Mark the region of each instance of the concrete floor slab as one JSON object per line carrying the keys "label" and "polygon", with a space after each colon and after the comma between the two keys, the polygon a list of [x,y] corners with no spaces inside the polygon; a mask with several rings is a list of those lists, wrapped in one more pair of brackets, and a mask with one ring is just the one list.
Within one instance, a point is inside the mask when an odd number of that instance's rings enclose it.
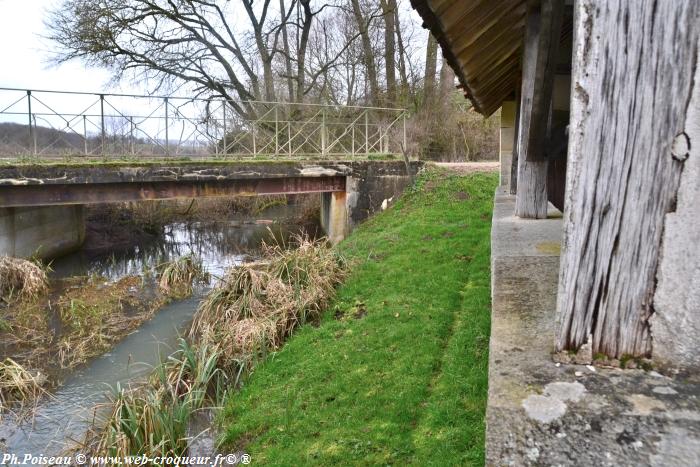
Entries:
{"label": "concrete floor slab", "polygon": [[554,345],[556,299],[561,235],[561,216],[554,209],[546,220],[525,220],[514,217],[514,197],[502,192],[496,194],[492,233],[492,324],[489,371],[489,396],[487,412],[486,465],[575,465],[579,466],[700,465],[700,377],[692,375],[668,377],[654,371],[626,370],[554,363],[551,356]]}

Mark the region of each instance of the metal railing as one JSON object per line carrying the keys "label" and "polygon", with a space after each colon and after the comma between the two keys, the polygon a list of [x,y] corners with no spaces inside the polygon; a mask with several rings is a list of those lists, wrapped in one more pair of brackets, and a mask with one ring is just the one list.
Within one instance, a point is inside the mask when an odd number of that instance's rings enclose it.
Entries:
{"label": "metal railing", "polygon": [[232,104],[220,98],[190,98],[178,96],[162,96],[34,90],[0,87],[0,157],[112,156],[263,157],[278,158],[313,157],[344,158],[380,154],[401,153],[406,146],[406,113],[405,109],[254,101],[235,102],[241,111],[235,113]]}

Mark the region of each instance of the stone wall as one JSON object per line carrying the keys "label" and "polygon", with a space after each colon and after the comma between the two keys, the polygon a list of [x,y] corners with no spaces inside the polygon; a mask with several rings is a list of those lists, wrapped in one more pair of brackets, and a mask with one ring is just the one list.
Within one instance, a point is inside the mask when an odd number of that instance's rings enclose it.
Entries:
{"label": "stone wall", "polygon": [[693,94],[687,113],[684,132],[677,136],[671,154],[683,167],[674,210],[666,214],[659,266],[657,270],[657,286],[654,298],[654,313],[651,317],[652,357],[656,364],[665,367],[697,371],[700,367],[698,352],[700,348],[700,84],[700,67],[697,67]]}
{"label": "stone wall", "polygon": [[408,164],[401,162],[363,162],[351,164],[350,172],[346,178],[346,193],[321,193],[321,224],[332,243],[336,243],[340,241],[358,224],[397,199],[406,188],[412,183],[413,179],[424,164],[420,162],[412,162]]}

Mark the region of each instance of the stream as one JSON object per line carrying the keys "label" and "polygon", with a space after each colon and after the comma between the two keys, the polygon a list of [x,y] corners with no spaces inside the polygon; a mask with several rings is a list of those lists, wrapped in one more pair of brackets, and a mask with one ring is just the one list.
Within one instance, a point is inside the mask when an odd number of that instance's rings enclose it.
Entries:
{"label": "stream", "polygon": [[[59,455],[76,441],[81,441],[94,414],[94,408],[107,400],[108,395],[117,384],[124,386],[131,381],[144,379],[155,365],[175,349],[178,337],[185,332],[201,299],[211,286],[196,287],[192,297],[167,304],[133,333],[128,335],[107,353],[74,370],[63,378],[63,382],[52,394],[41,401],[31,418],[18,423],[8,415],[0,424],[0,453],[16,454],[20,459],[24,454]],[[153,241],[116,254],[94,258],[83,250],[54,261],[52,276],[62,278],[80,275],[96,274],[114,281],[128,275],[139,275],[161,262],[189,254],[197,255],[214,278],[212,284],[231,266],[254,259],[263,239],[269,241],[271,237],[284,238],[299,230],[298,226],[272,222],[272,219],[286,219],[295,206],[279,206],[266,211],[263,218],[242,218],[213,223],[173,223],[165,226],[165,234]]]}

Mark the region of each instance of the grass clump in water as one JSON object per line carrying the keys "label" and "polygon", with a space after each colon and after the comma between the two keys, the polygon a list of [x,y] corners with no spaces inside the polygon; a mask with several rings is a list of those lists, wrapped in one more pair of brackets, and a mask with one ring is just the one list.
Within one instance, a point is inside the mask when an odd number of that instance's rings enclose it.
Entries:
{"label": "grass clump in water", "polygon": [[193,290],[193,286],[195,282],[208,283],[210,280],[210,275],[206,270],[201,260],[191,255],[185,255],[174,260],[160,264],[157,268],[159,275],[159,285],[160,291],[166,295],[178,298],[184,298],[190,296]]}
{"label": "grass clump in water", "polygon": [[318,317],[321,311],[327,306],[344,274],[344,261],[322,241],[314,241],[305,236],[295,236],[288,247],[280,244],[263,244],[263,261],[242,265],[231,269],[201,304],[195,317],[190,333],[191,338],[206,345],[215,346],[221,350],[225,366],[234,366],[242,362],[247,364],[256,358],[278,348],[296,327]]}
{"label": "grass clump in water", "polygon": [[196,411],[219,399],[227,378],[217,365],[219,353],[205,346],[196,348],[188,344],[185,339],[180,339],[178,349],[155,369],[148,384],[136,387],[116,388],[103,428],[89,434],[84,447],[96,455],[127,456],[144,454],[150,456],[178,456],[185,453],[188,445],[188,424],[191,417]]}
{"label": "grass clump in water", "polygon": [[8,304],[15,301],[25,302],[35,300],[45,294],[48,290],[48,283],[46,269],[33,261],[5,256],[0,256],[0,300]]}
{"label": "grass clump in water", "polygon": [[35,401],[45,392],[42,386],[44,378],[39,374],[34,375],[24,367],[11,358],[7,358],[0,362],[0,421],[5,412],[18,404],[22,406]]}
{"label": "grass clump in water", "polygon": [[149,318],[167,301],[167,297],[157,294],[151,297],[144,297],[141,278],[134,276],[127,276],[114,282],[106,282],[103,278],[93,277],[79,286],[68,290],[60,296],[55,305],[61,320],[62,330],[57,340],[56,359],[60,367],[67,368],[73,367],[107,350],[125,335],[132,331]]}

